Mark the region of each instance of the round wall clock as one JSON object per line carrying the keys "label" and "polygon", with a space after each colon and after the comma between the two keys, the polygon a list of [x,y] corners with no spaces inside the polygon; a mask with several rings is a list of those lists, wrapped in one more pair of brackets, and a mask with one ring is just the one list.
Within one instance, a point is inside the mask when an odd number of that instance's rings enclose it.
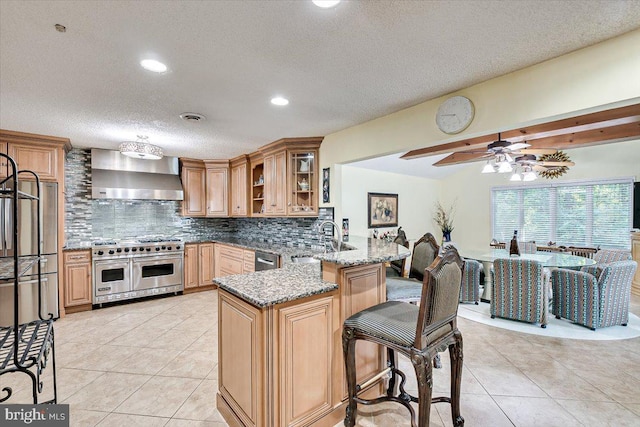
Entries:
{"label": "round wall clock", "polygon": [[454,96],[446,100],[440,105],[436,114],[436,123],[441,131],[448,134],[456,134],[467,128],[471,123],[474,117],[475,111],[474,106],[470,99],[463,96]]}

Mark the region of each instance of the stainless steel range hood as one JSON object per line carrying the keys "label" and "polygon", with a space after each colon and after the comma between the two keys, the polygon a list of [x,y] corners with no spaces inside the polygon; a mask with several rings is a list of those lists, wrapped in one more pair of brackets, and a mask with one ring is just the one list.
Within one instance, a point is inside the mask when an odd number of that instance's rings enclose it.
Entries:
{"label": "stainless steel range hood", "polygon": [[184,195],[179,173],[179,166],[178,159],[174,157],[164,157],[158,160],[144,160],[127,157],[116,151],[97,149],[91,149],[92,181],[92,199],[124,199],[183,200]]}

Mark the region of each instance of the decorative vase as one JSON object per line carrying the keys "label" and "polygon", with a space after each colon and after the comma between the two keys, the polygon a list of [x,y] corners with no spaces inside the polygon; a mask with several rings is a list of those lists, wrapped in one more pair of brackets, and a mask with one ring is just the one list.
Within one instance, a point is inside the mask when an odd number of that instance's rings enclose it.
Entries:
{"label": "decorative vase", "polygon": [[444,242],[451,242],[451,232],[443,232],[443,238]]}

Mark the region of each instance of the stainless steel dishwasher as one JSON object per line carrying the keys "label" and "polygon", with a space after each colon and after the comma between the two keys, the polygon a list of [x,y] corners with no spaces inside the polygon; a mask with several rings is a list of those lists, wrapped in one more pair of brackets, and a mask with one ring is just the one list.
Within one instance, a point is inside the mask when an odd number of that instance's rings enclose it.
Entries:
{"label": "stainless steel dishwasher", "polygon": [[278,268],[279,260],[279,255],[264,252],[256,251],[255,254],[255,271],[260,271],[274,269]]}

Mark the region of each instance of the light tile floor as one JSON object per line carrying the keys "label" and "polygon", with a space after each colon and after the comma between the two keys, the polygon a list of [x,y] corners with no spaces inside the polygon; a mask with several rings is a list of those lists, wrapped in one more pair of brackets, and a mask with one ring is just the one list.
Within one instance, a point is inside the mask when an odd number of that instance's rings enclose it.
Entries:
{"label": "light tile floor", "polygon": [[[113,426],[220,427],[226,424],[215,407],[215,394],[217,390],[217,291],[150,300],[69,315],[55,323],[59,402],[71,404],[71,426]],[[462,384],[462,411],[466,426],[640,426],[640,338],[620,341],[584,341],[548,338],[499,329],[460,318],[459,327],[464,337],[464,364]],[[410,426],[407,410],[397,405],[389,403],[360,409],[357,426]],[[13,374],[0,377],[2,388],[8,383],[14,385],[15,393],[9,403],[30,402],[30,392],[24,377]],[[434,371],[434,395],[448,394],[449,380],[448,354],[443,355],[443,369]],[[433,404],[431,426],[452,426],[448,404]],[[408,360],[401,360],[401,365],[410,378],[408,390],[415,390],[415,383]],[[640,315],[640,298],[633,296],[631,311]],[[45,378],[45,393],[51,393],[49,378]]]}

